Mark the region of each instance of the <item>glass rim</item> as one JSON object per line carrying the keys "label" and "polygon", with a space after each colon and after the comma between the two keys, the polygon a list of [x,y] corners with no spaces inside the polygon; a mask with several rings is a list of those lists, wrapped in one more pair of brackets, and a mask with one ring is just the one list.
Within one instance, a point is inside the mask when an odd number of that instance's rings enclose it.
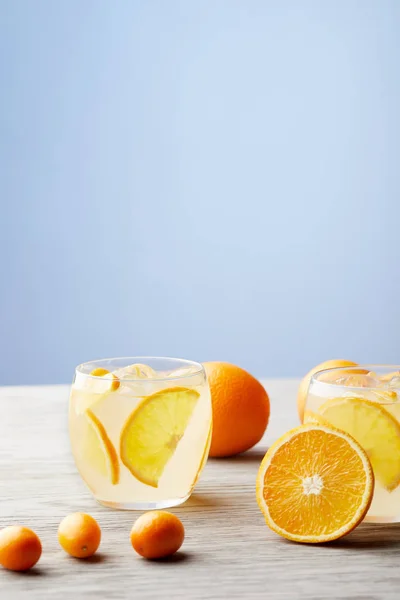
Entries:
{"label": "glass rim", "polygon": [[[176,381],[193,377],[197,377],[201,374],[205,374],[205,368],[201,363],[187,359],[173,357],[151,356],[123,356],[124,357],[101,358],[103,359],[92,360],[81,363],[75,367],[75,373],[79,373],[80,376],[86,377],[92,379],[98,379],[98,376],[85,372],[84,368],[90,365],[94,368],[101,368],[104,363],[109,363],[121,361],[127,361],[127,367],[131,364],[146,364],[146,361],[174,361],[177,363],[181,363],[181,367],[185,366],[190,367],[196,367],[197,370],[188,374],[184,374],[176,376],[164,377],[151,377],[140,379],[136,378],[124,377],[123,381],[128,382],[140,382],[140,384],[168,381]],[[110,372],[109,380],[112,379],[112,373]],[[108,379],[107,374],[103,378]],[[179,364],[175,369],[180,368]]]}
{"label": "glass rim", "polygon": [[[346,365],[324,369],[322,369],[316,372],[311,376],[310,383],[318,383],[318,385],[325,385],[329,386],[336,385],[341,385],[336,383],[333,381],[325,381],[319,377],[324,374],[337,371],[338,372],[342,371],[351,372],[362,370],[370,372],[374,372],[376,370],[383,370],[383,368],[386,372],[395,371],[400,371],[400,364],[381,364],[377,363],[371,364],[367,363],[367,364],[350,365],[346,366]],[[353,385],[346,385],[346,387],[351,388],[358,388],[361,386]],[[361,373],[366,375],[369,373]]]}

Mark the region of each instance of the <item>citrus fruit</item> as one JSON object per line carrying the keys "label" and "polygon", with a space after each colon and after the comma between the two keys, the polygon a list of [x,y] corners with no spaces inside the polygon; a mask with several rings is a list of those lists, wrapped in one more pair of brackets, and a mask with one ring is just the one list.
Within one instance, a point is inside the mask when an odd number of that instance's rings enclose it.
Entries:
{"label": "citrus fruit", "polygon": [[103,475],[108,478],[114,486],[119,482],[119,460],[115,449],[103,425],[94,413],[88,409],[85,413],[87,420],[87,432],[84,438],[84,456],[89,465]]}
{"label": "citrus fruit", "polygon": [[319,414],[333,426],[348,433],[363,447],[370,459],[376,478],[389,492],[400,484],[400,424],[382,405],[359,397],[343,397],[329,400],[319,407]]}
{"label": "citrus fruit", "polygon": [[268,526],[280,535],[296,542],[315,543],[327,542],[339,538],[353,530],[362,520],[366,514],[372,500],[374,485],[374,475],[367,455],[358,443],[348,434],[322,425],[309,424],[300,426],[288,432],[272,445],[265,455],[258,472],[256,490],[258,503]]}
{"label": "citrus fruit", "polygon": [[31,529],[21,526],[9,526],[4,528],[0,532],[0,563],[5,569],[16,571],[26,571],[33,567],[38,561],[42,552],[42,547],[39,537]]}
{"label": "citrus fruit", "polygon": [[120,454],[122,462],[139,481],[153,487],[158,487],[158,482],[168,462],[173,455],[186,429],[200,395],[196,390],[181,387],[162,390],[144,399],[128,418],[122,430],[120,440]]}
{"label": "citrus fruit", "polygon": [[[357,363],[350,361],[339,359],[333,359],[321,363],[309,371],[302,380],[299,387],[297,399],[297,404],[299,417],[301,422],[303,422],[304,414],[304,409],[307,397],[308,390],[312,376],[317,372],[323,370],[327,369],[331,369],[341,367],[348,367],[357,366]],[[335,377],[340,377],[340,373],[335,371]],[[346,372],[344,370],[344,375]]]}
{"label": "citrus fruit", "polygon": [[58,539],[61,546],[67,553],[76,558],[86,558],[92,556],[99,547],[101,539],[101,530],[96,520],[88,514],[80,513],[72,513],[64,518],[61,522],[58,529]]}
{"label": "citrus fruit", "polygon": [[225,457],[241,453],[251,448],[262,438],[268,423],[270,411],[270,404],[268,395],[261,383],[246,371],[230,363],[218,362],[206,362],[204,364],[211,393],[213,420],[213,427],[210,453],[210,457]]}
{"label": "citrus fruit", "polygon": [[107,370],[99,367],[91,371],[90,376],[99,377],[103,378],[104,379],[110,380],[110,389],[111,391],[115,391],[119,388],[120,384],[120,382],[117,376],[113,373],[111,373]]}
{"label": "citrus fruit", "polygon": [[130,536],[131,544],[136,552],[147,559],[157,559],[172,555],[180,548],[184,540],[184,527],[179,518],[171,513],[164,511],[152,511],[144,514],[139,517],[134,524]]}

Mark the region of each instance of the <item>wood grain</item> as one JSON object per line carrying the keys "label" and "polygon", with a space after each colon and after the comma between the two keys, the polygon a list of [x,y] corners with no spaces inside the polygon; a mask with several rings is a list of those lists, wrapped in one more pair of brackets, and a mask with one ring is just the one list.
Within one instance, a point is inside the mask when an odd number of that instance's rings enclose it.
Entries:
{"label": "wood grain", "polygon": [[[266,437],[256,448],[234,459],[210,460],[194,495],[185,505],[174,510],[186,525],[186,538],[181,552],[167,562],[148,562],[136,556],[129,544],[129,531],[138,513],[112,511],[96,504],[78,476],[70,454],[67,427],[68,386],[53,386],[0,388],[0,527],[21,522],[37,531],[43,541],[43,555],[36,568],[24,575],[0,570],[0,600],[34,599],[125,599],[152,600],[156,598],[193,599],[306,599],[397,600],[400,593],[400,526],[361,525],[355,532],[338,542],[318,547],[293,544],[278,537],[266,527],[255,502],[255,478],[260,461],[269,443],[284,431],[297,424],[295,405],[297,381],[269,380],[263,383],[271,396],[272,416]],[[88,512],[98,519],[103,531],[101,550],[92,560],[78,561],[64,554],[57,543],[57,526],[66,514],[77,510]]]}

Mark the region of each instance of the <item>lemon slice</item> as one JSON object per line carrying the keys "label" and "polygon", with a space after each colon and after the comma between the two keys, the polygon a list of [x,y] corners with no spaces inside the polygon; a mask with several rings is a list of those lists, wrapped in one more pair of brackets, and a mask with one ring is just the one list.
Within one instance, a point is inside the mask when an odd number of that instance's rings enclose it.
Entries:
{"label": "lemon slice", "polygon": [[103,425],[90,409],[85,412],[88,424],[87,432],[85,438],[85,444],[84,457],[90,466],[109,479],[114,486],[119,482],[119,463],[117,454],[115,449],[107,434]]}
{"label": "lemon slice", "polygon": [[400,423],[381,405],[362,398],[354,397],[344,397],[329,400],[319,408],[319,412],[322,416],[325,422],[327,421],[335,427],[350,434],[362,446],[369,456],[377,480],[389,491],[394,489],[400,484]]}
{"label": "lemon slice", "polygon": [[180,440],[183,436],[197,402],[200,394],[193,389],[176,387],[160,391],[144,399],[128,418],[123,428],[120,439],[120,454],[122,462],[139,481],[153,487],[158,487],[159,480],[168,462],[173,455]]}

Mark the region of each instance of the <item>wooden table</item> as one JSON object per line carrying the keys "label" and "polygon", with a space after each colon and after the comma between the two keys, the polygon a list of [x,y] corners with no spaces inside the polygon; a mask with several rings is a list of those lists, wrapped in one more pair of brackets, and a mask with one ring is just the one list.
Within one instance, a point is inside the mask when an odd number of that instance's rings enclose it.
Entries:
{"label": "wooden table", "polygon": [[[78,476],[70,454],[67,427],[68,386],[9,387],[0,388],[0,527],[15,523],[27,524],[38,533],[43,543],[42,559],[32,571],[20,575],[0,569],[0,600],[28,598],[35,600],[56,599],[181,599],[295,599],[320,600],[325,599],[392,600],[400,598],[400,526],[361,525],[356,531],[340,541],[324,546],[297,545],[280,538],[267,528],[255,500],[255,478],[259,464],[269,443],[287,429],[297,424],[295,401],[298,382],[294,380],[266,380],[264,384],[271,397],[272,416],[266,437],[259,446],[238,458],[209,461],[194,495],[185,505],[172,510],[184,521],[186,538],[181,552],[165,562],[149,562],[138,557],[130,547],[129,532],[138,513],[113,511],[97,505]],[[63,516],[74,511],[89,512],[100,522],[103,534],[100,552],[91,559],[81,561],[68,557],[57,545],[57,527]]]}

